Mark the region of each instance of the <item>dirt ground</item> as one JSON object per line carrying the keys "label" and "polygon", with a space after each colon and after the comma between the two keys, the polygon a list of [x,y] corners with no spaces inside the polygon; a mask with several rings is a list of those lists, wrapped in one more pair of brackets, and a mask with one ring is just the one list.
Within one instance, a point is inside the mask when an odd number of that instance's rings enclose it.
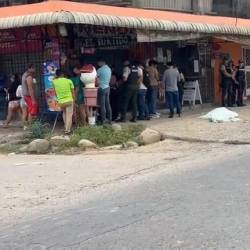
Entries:
{"label": "dirt ground", "polygon": [[240,120],[239,122],[218,123],[214,123],[198,118],[203,114],[207,113],[213,109],[212,107],[203,109],[199,109],[192,112],[187,112],[181,119],[177,118],[173,119],[161,119],[157,121],[154,121],[149,125],[153,128],[165,134],[170,136],[174,136],[182,138],[190,138],[202,140],[223,141],[235,141],[250,142],[250,107],[247,106],[242,108],[232,108],[232,111],[238,112]]}
{"label": "dirt ground", "polygon": [[215,154],[218,158],[221,153],[230,152],[235,150],[236,146],[217,144],[190,143],[177,141],[166,140],[157,144],[145,147],[141,147],[133,151],[120,151],[96,153],[87,153],[80,155],[69,156],[53,155],[45,155],[41,156],[35,155],[0,155],[0,170],[2,174],[0,176],[0,191],[1,195],[0,204],[0,220],[2,225],[9,225],[14,224],[41,214],[57,212],[63,209],[72,207],[80,203],[86,202],[92,199],[97,195],[105,194],[109,190],[114,191],[120,184],[125,182],[128,185],[136,180],[139,176],[146,176],[162,169],[169,172],[169,174],[174,173],[175,169],[178,164],[200,160],[211,160]]}
{"label": "dirt ground", "polygon": [[[95,197],[116,189],[121,183],[129,185],[139,178],[148,178],[155,172],[163,169],[173,175],[176,168],[187,162],[202,161],[209,161],[235,152],[245,146],[226,145],[221,143],[195,143],[173,140],[166,140],[159,143],[129,151],[95,152],[88,152],[83,154],[70,156],[58,155],[26,155],[4,154],[0,155],[0,191],[1,195],[0,204],[0,220],[2,225],[11,225],[30,218],[46,213],[51,213],[89,201]],[[162,119],[150,121],[147,125],[162,132],[172,135],[204,139],[210,139],[250,140],[250,108],[235,109],[240,115],[241,122],[217,124],[202,120],[197,118],[203,113],[212,109],[197,110],[187,113],[183,117],[170,120],[164,117]],[[22,133],[22,129],[13,128],[9,129],[0,129],[1,141],[8,140]]]}

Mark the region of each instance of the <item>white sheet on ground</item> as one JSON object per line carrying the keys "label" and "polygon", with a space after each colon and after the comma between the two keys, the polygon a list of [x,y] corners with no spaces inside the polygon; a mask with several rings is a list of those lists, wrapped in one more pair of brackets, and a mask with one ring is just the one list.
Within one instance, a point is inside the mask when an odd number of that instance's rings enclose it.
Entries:
{"label": "white sheet on ground", "polygon": [[217,108],[213,110],[205,115],[200,117],[202,119],[206,119],[212,122],[218,123],[229,122],[235,122],[240,120],[239,117],[239,115],[235,112],[229,110],[229,109],[222,107],[224,108]]}

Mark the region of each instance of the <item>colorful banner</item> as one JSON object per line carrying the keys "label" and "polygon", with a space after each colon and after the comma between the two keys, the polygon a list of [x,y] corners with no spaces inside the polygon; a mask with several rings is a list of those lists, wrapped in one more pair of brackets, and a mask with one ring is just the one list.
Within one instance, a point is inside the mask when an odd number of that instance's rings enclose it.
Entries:
{"label": "colorful banner", "polygon": [[45,96],[48,107],[48,110],[51,112],[56,112],[60,111],[60,108],[58,104],[55,91],[53,87],[53,83],[52,82],[55,76],[56,71],[59,67],[59,64],[56,62],[45,62],[43,66],[43,74],[45,90]]}

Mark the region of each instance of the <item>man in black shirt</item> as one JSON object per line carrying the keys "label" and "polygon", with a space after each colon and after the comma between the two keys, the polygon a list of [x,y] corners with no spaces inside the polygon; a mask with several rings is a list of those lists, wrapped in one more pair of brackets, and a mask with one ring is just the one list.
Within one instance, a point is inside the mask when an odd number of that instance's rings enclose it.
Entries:
{"label": "man in black shirt", "polygon": [[121,114],[121,119],[118,120],[118,122],[126,122],[126,111],[127,113],[129,103],[131,102],[132,106],[132,117],[131,122],[136,122],[137,118],[137,97],[139,88],[139,84],[142,77],[143,79],[143,71],[139,66],[139,62],[135,61],[131,66],[128,66],[124,68],[123,76],[124,86],[124,94],[122,103]]}
{"label": "man in black shirt", "polygon": [[223,64],[221,66],[221,71],[222,81],[221,85],[222,91],[222,106],[225,107],[227,102],[228,107],[232,107],[232,96],[233,78],[233,70],[231,62],[229,59],[225,59]]}

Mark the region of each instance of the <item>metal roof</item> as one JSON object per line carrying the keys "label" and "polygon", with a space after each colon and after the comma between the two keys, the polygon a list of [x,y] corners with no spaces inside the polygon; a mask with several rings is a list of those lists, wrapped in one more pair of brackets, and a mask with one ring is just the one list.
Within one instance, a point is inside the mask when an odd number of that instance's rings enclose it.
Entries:
{"label": "metal roof", "polygon": [[[173,13],[165,11],[153,11],[128,8],[111,7],[80,3],[73,3],[57,1],[53,2],[49,2],[27,5],[30,10],[25,11],[25,6],[19,6],[4,8],[0,8],[0,29],[4,29],[20,27],[41,25],[50,24],[69,23],[111,26],[114,27],[125,27],[143,30],[162,31],[180,32],[191,33],[214,34],[233,35],[250,36],[250,20],[239,19],[237,24],[233,18],[212,17],[179,13]],[[2,12],[2,9],[9,9],[9,13],[13,13],[14,17],[6,15],[6,12]],[[13,12],[11,10],[11,8],[18,8]],[[17,11],[20,7],[20,12]],[[32,5],[34,9],[32,10]],[[220,22],[225,22],[221,24]]]}

